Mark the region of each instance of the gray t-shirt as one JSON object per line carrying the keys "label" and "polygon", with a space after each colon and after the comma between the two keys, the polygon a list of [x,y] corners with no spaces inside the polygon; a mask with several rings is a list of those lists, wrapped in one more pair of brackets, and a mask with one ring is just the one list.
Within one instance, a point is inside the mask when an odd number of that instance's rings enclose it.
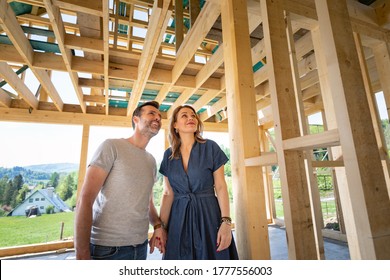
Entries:
{"label": "gray t-shirt", "polygon": [[153,156],[148,152],[133,145],[127,139],[108,139],[101,144],[95,153],[89,165],[100,167],[109,173],[93,205],[93,221],[91,235],[91,243],[96,245],[109,246],[127,246],[140,244],[144,242],[147,238],[149,226],[148,214],[149,206],[149,199],[153,186],[156,181],[157,171],[156,162]]}

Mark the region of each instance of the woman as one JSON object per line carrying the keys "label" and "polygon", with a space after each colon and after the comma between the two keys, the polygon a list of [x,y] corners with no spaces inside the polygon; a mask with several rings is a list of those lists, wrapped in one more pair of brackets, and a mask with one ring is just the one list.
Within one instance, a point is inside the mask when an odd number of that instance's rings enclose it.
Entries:
{"label": "woman", "polygon": [[203,125],[195,111],[191,106],[185,105],[175,109],[170,123],[169,139],[171,147],[165,151],[163,160],[159,171],[164,175],[164,190],[160,212],[160,217],[168,233],[163,259],[239,259],[232,235],[228,193],[224,175],[224,164],[229,160],[218,145],[212,140],[203,139],[201,135]]}

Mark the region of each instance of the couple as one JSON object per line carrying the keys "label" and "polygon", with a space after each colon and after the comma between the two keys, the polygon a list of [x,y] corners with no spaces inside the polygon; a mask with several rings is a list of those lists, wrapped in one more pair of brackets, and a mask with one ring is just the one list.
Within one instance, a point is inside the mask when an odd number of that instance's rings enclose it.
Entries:
{"label": "couple", "polygon": [[188,259],[239,259],[232,235],[228,193],[224,175],[224,165],[228,160],[226,156],[215,142],[203,139],[201,135],[202,123],[192,106],[180,106],[174,110],[170,125],[169,138],[171,147],[165,151],[160,171],[164,176],[164,190],[159,217],[153,202],[153,194],[152,189],[157,177],[156,160],[145,149],[150,139],[158,133],[161,126],[161,116],[158,102],[152,101],[143,104],[136,108],[132,117],[134,133],[129,139],[109,139],[103,142],[95,153],[89,165],[77,205],[75,224],[76,259],[130,260],[145,260],[147,256],[147,237],[149,222],[154,228],[154,233],[149,242],[151,252],[157,247],[163,254],[163,259],[183,260]]}

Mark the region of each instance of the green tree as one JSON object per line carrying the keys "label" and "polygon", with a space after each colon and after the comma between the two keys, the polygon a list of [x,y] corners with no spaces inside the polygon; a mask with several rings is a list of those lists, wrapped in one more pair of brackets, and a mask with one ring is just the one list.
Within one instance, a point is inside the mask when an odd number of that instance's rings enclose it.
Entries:
{"label": "green tree", "polygon": [[5,176],[0,179],[0,206],[3,206],[4,204],[4,198],[5,190],[7,186],[9,178],[7,177],[9,176]]}
{"label": "green tree", "polygon": [[17,205],[23,202],[26,198],[28,193],[29,193],[29,189],[27,185],[25,184],[18,192],[18,194],[16,198],[16,205]]}
{"label": "green tree", "polygon": [[51,176],[49,182],[48,181],[47,186],[53,187],[55,190],[59,184],[60,176],[57,172],[53,172]]}
{"label": "green tree", "polygon": [[8,180],[8,182],[6,184],[3,196],[3,205],[5,205],[10,206],[12,202],[14,190],[12,180]]}
{"label": "green tree", "polygon": [[72,174],[68,174],[58,188],[58,190],[57,192],[61,199],[65,201],[66,200],[72,197],[75,187],[75,182],[73,177]]}

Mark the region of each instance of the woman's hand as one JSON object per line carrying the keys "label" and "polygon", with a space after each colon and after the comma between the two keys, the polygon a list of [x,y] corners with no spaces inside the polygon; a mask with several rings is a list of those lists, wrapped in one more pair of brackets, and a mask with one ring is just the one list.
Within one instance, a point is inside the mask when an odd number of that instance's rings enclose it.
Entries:
{"label": "woman's hand", "polygon": [[229,247],[231,243],[232,237],[231,229],[231,225],[227,224],[228,223],[223,222],[220,227],[218,231],[217,238],[217,252],[221,251]]}
{"label": "woman's hand", "polygon": [[153,235],[149,242],[150,249],[150,253],[153,253],[155,247],[163,254],[165,253],[165,249],[167,237],[167,235],[166,231],[162,226],[154,231]]}

